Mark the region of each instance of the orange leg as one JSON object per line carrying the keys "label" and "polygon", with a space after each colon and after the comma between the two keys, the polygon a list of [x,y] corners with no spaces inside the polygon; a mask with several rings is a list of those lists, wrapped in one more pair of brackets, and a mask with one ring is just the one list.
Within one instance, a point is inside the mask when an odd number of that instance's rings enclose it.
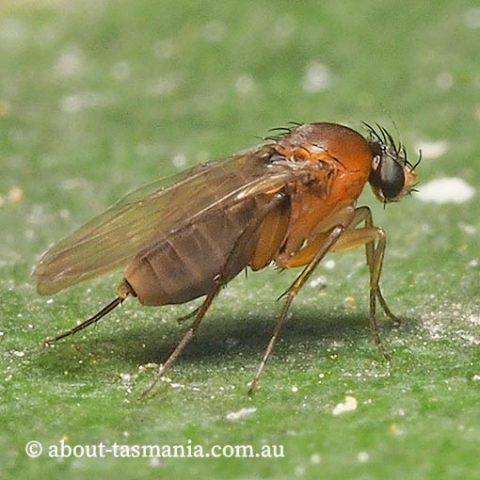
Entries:
{"label": "orange leg", "polygon": [[[356,209],[354,219],[349,228],[333,247],[331,251],[344,251],[355,248],[364,244],[366,248],[366,257],[370,272],[370,286],[371,290],[370,294],[371,318],[372,316],[372,301],[373,303],[373,317],[374,317],[376,304],[375,298],[378,300],[386,315],[397,325],[401,323],[400,319],[393,314],[387,304],[379,286],[386,244],[386,237],[383,229],[374,226],[371,212],[369,208],[365,206]],[[356,226],[363,221],[366,227],[357,229],[351,229],[352,226]]]}
{"label": "orange leg", "polygon": [[[249,394],[252,394],[267,361],[272,352],[280,330],[286,318],[288,310],[294,298],[328,251],[344,251],[365,245],[367,262],[370,273],[370,326],[375,343],[386,360],[391,361],[390,356],[386,350],[380,337],[376,314],[377,299],[386,314],[397,324],[401,323],[399,319],[391,312],[381,292],[379,284],[382,268],[386,242],[385,234],[382,229],[374,226],[370,209],[366,207],[356,208],[353,218],[347,228],[339,224],[327,233],[320,233],[302,250],[279,265],[284,268],[290,268],[296,266],[306,265],[303,271],[285,293],[286,300],[279,316],[263,358],[258,368],[249,390]],[[366,223],[364,228],[356,228],[362,222]]]}
{"label": "orange leg", "polygon": [[[400,319],[393,314],[386,302],[380,288],[380,280],[386,243],[386,239],[384,231],[380,228],[373,225],[373,220],[371,212],[368,207],[364,206],[356,209],[353,219],[348,228],[331,248],[331,252],[338,252],[345,251],[365,245],[366,251],[367,264],[370,272],[370,325],[375,342],[385,358],[390,361],[390,356],[386,351],[380,337],[376,315],[377,299],[385,313],[396,325],[400,325]],[[301,250],[296,257],[292,257],[292,260],[298,261],[302,254]],[[362,228],[354,228],[363,222],[365,226]]]}
{"label": "orange leg", "polygon": [[[286,252],[275,259],[276,264],[281,268],[293,268],[306,265],[312,260],[327,238],[334,227],[341,225],[349,229],[357,225],[361,220],[357,220],[357,212],[362,209],[355,209],[351,205],[337,211],[322,221],[315,229],[318,233],[314,235],[302,249],[291,256]],[[296,232],[292,232],[294,236]]]}
{"label": "orange leg", "polygon": [[330,232],[325,240],[311,260],[285,293],[285,302],[280,312],[275,326],[263,357],[258,367],[255,375],[251,383],[248,393],[252,395],[267,361],[271,354],[281,328],[286,318],[290,306],[293,300],[325,255],[329,251],[345,230],[345,227],[338,225]]}
{"label": "orange leg", "polygon": [[371,212],[367,207],[362,207],[366,209],[361,213],[364,213],[365,228],[347,230],[332,248],[332,251],[343,251],[355,248],[362,245],[366,245],[366,252],[367,262],[370,273],[370,326],[374,340],[379,349],[388,362],[392,359],[386,350],[380,337],[376,314],[377,299],[386,315],[398,325],[400,321],[391,311],[384,298],[379,285],[383,263],[386,241],[385,232],[380,228],[373,226]]}
{"label": "orange leg", "polygon": [[[380,228],[374,226],[371,212],[368,207],[364,206],[356,209],[352,219],[347,228],[330,250],[334,252],[346,251],[360,246],[365,245],[366,251],[367,265],[369,266],[370,276],[371,298],[370,302],[371,318],[376,309],[375,297],[378,300],[386,315],[390,318],[398,325],[400,321],[391,311],[386,302],[380,290],[379,284],[383,262],[386,241],[384,231]],[[321,232],[301,250],[297,254],[282,262],[279,266],[283,268],[291,268],[308,264],[325,241],[328,236],[328,233]],[[366,226],[363,228],[355,228],[363,221]],[[338,218],[342,218],[342,212],[339,212]],[[372,305],[372,294],[373,296],[373,308]]]}

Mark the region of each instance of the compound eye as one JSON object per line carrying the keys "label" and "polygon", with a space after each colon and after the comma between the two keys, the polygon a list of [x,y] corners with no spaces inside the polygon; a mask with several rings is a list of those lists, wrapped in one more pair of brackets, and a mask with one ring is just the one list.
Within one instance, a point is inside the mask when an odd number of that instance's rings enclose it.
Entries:
{"label": "compound eye", "polygon": [[381,156],[376,156],[373,161],[372,170],[370,176],[369,181],[374,189],[386,202],[395,200],[395,198],[399,196],[403,190],[405,185],[405,175],[403,166],[390,156],[383,155]]}

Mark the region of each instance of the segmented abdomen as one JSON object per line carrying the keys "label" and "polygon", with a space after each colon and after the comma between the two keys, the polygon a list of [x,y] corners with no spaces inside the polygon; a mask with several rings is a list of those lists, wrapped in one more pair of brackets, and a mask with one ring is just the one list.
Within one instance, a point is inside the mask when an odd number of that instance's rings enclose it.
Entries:
{"label": "segmented abdomen", "polygon": [[[215,285],[215,278],[222,270],[238,238],[251,220],[262,201],[256,198],[250,198],[233,205],[226,210],[217,209],[209,215],[204,215],[201,221],[192,221],[154,244],[148,251],[137,255],[126,269],[125,277],[143,305],[159,305],[183,303],[209,293]],[[235,253],[235,257],[225,274],[222,282],[226,283],[239,273],[248,263],[255,245],[255,238],[252,238],[242,250]]]}

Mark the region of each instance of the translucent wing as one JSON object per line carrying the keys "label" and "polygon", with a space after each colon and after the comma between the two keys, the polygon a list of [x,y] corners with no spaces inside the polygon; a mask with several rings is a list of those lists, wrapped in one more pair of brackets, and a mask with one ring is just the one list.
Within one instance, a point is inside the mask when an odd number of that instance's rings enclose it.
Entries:
{"label": "translucent wing", "polygon": [[102,214],[93,219],[54,246],[44,254],[34,272],[39,293],[52,294],[84,280],[125,266],[141,251],[190,222],[219,208],[226,208],[234,202],[240,202],[247,196],[273,192],[281,188],[287,182],[302,173],[298,166],[276,155],[270,146],[266,145],[251,149],[222,161],[202,164],[178,176],[168,185],[162,180],[143,187],[125,197]]}

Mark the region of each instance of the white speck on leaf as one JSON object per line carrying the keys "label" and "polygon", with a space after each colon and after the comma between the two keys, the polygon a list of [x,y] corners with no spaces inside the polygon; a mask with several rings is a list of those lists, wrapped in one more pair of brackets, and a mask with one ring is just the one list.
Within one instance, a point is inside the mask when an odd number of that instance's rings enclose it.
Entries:
{"label": "white speck on leaf", "polygon": [[447,153],[449,147],[449,143],[445,140],[432,141],[424,140],[420,140],[415,145],[415,150],[421,150],[423,159],[435,159],[440,157]]}
{"label": "white speck on leaf", "polygon": [[307,66],[304,75],[303,79],[302,84],[303,89],[308,93],[316,93],[327,89],[331,86],[332,82],[331,73],[330,69],[325,65],[321,63],[317,62],[313,62]]}
{"label": "white speck on leaf", "polygon": [[60,106],[61,110],[67,113],[74,113],[85,110],[106,107],[112,103],[112,99],[109,95],[97,92],[85,91],[66,96],[61,99]]}
{"label": "white speck on leaf", "polygon": [[68,77],[72,77],[81,73],[83,69],[85,61],[84,55],[82,51],[78,46],[73,45],[68,47],[61,52],[54,65],[53,69],[55,74],[59,77],[67,78]]}
{"label": "white speck on leaf", "polygon": [[336,265],[335,261],[336,260],[330,259],[323,263],[323,267],[328,270],[332,270],[334,269]]}
{"label": "white speck on leaf", "polygon": [[249,416],[255,413],[257,409],[254,407],[249,407],[245,408],[241,408],[239,411],[230,412],[225,415],[225,419],[229,421],[237,421]]}
{"label": "white speck on leaf", "polygon": [[2,19],[0,26],[0,40],[14,42],[19,42],[23,40],[27,33],[27,29],[24,23],[14,18],[7,18]]}
{"label": "white speck on leaf", "polygon": [[255,83],[253,77],[247,74],[246,74],[239,76],[235,83],[235,88],[237,93],[242,96],[248,95],[254,91],[255,87]]}
{"label": "white speck on leaf", "polygon": [[173,164],[175,168],[180,169],[184,168],[187,164],[187,158],[185,154],[181,153],[176,153],[178,154],[175,154],[172,160],[172,164]]}
{"label": "white speck on leaf", "polygon": [[337,404],[334,408],[332,412],[333,415],[335,416],[348,412],[354,411],[357,409],[358,403],[357,399],[354,397],[350,395],[346,395],[344,401]]}
{"label": "white speck on leaf", "polygon": [[480,315],[476,314],[472,314],[467,317],[467,321],[476,326],[480,326]]}
{"label": "white speck on leaf", "polygon": [[415,197],[424,202],[428,202],[440,204],[453,203],[459,204],[469,201],[475,194],[475,189],[465,181],[458,177],[442,177],[431,181],[418,187],[418,192]]}
{"label": "white speck on leaf", "polygon": [[396,423],[393,423],[390,427],[390,429],[389,430],[392,435],[398,437],[405,435],[406,431],[402,426]]}
{"label": "white speck on leaf", "polygon": [[362,451],[357,454],[357,459],[359,463],[366,463],[369,459],[369,455],[367,452],[363,451]]}
{"label": "white speck on leaf", "polygon": [[19,187],[15,186],[11,188],[7,194],[7,201],[11,204],[17,204],[21,203],[24,198],[24,194],[23,190]]}
{"label": "white speck on leaf", "polygon": [[442,72],[438,74],[438,75],[435,82],[438,88],[442,90],[448,90],[452,87],[454,83],[454,79],[451,73],[449,72]]}
{"label": "white speck on leaf", "polygon": [[172,382],[171,385],[170,383],[171,388],[176,389],[185,388],[185,385],[184,384]]}
{"label": "white speck on leaf", "polygon": [[314,288],[322,288],[326,287],[327,283],[327,278],[324,276],[318,276],[310,281],[308,284],[309,287]]}
{"label": "white speck on leaf", "polygon": [[480,265],[480,260],[478,259],[473,259],[469,261],[467,265],[470,268],[478,268]]}
{"label": "white speck on leaf", "polygon": [[458,225],[462,232],[469,235],[475,235],[477,230],[475,226],[470,224],[467,224],[463,222],[460,222]]}
{"label": "white speck on leaf", "polygon": [[468,344],[477,346],[480,345],[480,339],[469,333],[460,331],[459,333],[459,337],[462,339]]}

